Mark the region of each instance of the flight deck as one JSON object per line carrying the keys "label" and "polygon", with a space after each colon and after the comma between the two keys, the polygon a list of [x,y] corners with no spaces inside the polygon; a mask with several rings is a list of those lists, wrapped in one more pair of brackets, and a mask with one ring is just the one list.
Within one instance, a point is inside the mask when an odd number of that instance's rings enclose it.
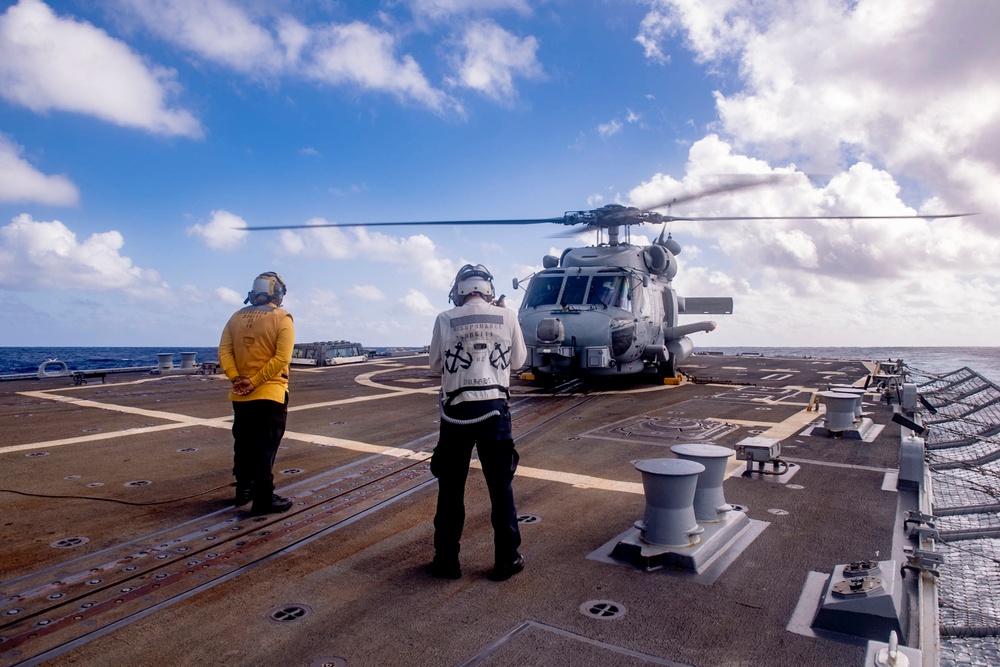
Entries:
{"label": "flight deck", "polygon": [[[231,415],[224,375],[115,375],[104,383],[75,385],[67,378],[0,383],[2,489],[0,493],[0,665],[108,665],[151,661],[174,665],[692,665],[862,665],[868,639],[813,626],[825,582],[838,564],[872,561],[898,567],[906,561],[899,517],[912,497],[897,489],[902,428],[891,420],[897,409],[871,385],[859,405],[872,426],[860,437],[823,431],[826,406],[815,397],[831,385],[865,386],[870,371],[859,361],[694,355],[682,365],[683,383],[670,386],[635,377],[538,385],[515,380],[511,404],[520,463],[514,485],[527,568],[507,582],[491,582],[492,536],[485,482],[475,469],[470,473],[461,557],[464,576],[456,581],[435,580],[424,571],[432,556],[436,483],[427,466],[437,439],[439,377],[429,371],[426,355],[292,371],[288,427],[274,467],[277,491],[295,501],[290,512],[256,517],[233,505]],[[721,490],[743,521],[696,571],[673,565],[674,559],[630,561],[617,546],[635,538],[647,505],[640,462],[677,458],[676,445],[709,445],[730,449]],[[913,573],[896,590],[900,641],[913,645],[921,628],[911,611]],[[777,443],[781,454],[765,464],[736,458],[746,443]]]}

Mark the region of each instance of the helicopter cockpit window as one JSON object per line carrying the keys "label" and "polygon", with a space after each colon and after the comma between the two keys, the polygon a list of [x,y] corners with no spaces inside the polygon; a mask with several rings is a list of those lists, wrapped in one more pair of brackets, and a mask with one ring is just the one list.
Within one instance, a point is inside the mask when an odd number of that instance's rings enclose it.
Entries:
{"label": "helicopter cockpit window", "polygon": [[590,305],[598,305],[606,307],[614,307],[623,308],[626,294],[624,276],[594,276],[585,302]]}
{"label": "helicopter cockpit window", "polygon": [[560,274],[559,276],[536,276],[531,282],[523,303],[523,308],[529,308],[547,305],[553,305],[557,303],[558,296],[562,285],[563,278]]}
{"label": "helicopter cockpit window", "polygon": [[567,277],[563,292],[561,299],[561,304],[583,304],[585,295],[587,291],[587,287],[589,276],[571,276]]}

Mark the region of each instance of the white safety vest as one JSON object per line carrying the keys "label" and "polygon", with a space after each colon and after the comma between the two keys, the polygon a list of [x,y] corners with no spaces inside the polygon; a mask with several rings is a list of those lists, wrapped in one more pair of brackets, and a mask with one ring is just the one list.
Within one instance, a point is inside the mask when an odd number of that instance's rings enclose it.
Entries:
{"label": "white safety vest", "polygon": [[515,312],[509,308],[491,305],[479,297],[472,297],[463,305],[438,314],[434,328],[429,353],[430,368],[442,374],[442,404],[446,406],[469,401],[478,401],[508,398],[510,372],[520,368],[526,360],[526,350]]}

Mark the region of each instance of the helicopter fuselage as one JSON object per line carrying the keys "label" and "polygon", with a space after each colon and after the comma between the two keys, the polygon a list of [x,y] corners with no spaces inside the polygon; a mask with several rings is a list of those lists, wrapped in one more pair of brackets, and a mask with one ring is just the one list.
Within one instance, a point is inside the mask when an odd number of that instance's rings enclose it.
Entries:
{"label": "helicopter fuselage", "polygon": [[[534,374],[558,376],[594,376],[656,372],[673,377],[676,373],[676,364],[691,354],[693,345],[686,335],[695,331],[712,331],[715,327],[714,321],[680,325],[677,316],[684,311],[685,299],[677,296],[670,282],[676,271],[676,258],[662,245],[634,246],[627,244],[566,249],[561,258],[548,257],[543,261],[546,268],[532,276],[518,315],[528,354],[527,365]],[[732,312],[732,299],[724,298],[712,304],[723,312]]]}

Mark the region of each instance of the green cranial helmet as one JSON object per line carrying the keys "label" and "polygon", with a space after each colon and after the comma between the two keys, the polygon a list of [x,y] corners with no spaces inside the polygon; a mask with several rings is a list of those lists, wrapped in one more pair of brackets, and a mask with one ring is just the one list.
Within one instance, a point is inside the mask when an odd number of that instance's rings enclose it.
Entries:
{"label": "green cranial helmet", "polygon": [[257,276],[254,281],[253,286],[244,303],[251,303],[254,305],[263,305],[269,303],[274,303],[279,306],[287,290],[286,286],[280,275],[275,272],[266,272]]}

